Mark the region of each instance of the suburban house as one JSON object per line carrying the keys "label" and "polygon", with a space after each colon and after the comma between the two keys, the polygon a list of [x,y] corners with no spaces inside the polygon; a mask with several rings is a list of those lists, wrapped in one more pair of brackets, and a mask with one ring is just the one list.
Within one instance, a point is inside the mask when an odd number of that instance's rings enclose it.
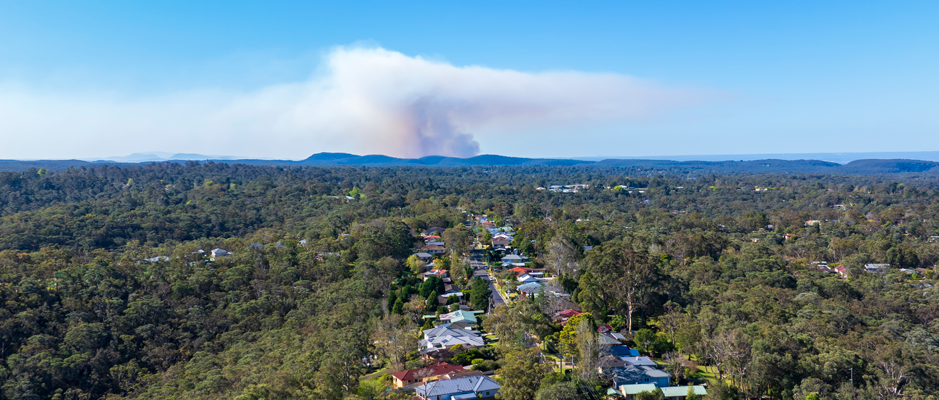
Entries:
{"label": "suburban house", "polygon": [[432,269],[423,274],[424,277],[423,280],[427,280],[430,276],[436,276],[442,279],[448,277],[448,270]]}
{"label": "suburban house", "polygon": [[646,392],[653,392],[658,388],[652,384],[631,384],[629,385],[623,385],[619,386],[619,390],[622,395],[628,400],[633,400],[639,393]]}
{"label": "suburban house", "polygon": [[567,320],[576,315],[581,314],[581,312],[576,310],[568,309],[555,313],[554,317],[555,323],[559,323],[562,325],[566,324]]}
{"label": "suburban house", "polygon": [[493,238],[491,241],[492,247],[496,249],[503,248],[504,248],[509,245],[512,240],[512,239],[509,238],[499,237],[497,238]]}
{"label": "suburban house", "polygon": [[403,371],[391,375],[394,380],[394,384],[395,388],[400,388],[412,384],[425,381],[431,378],[435,378],[441,375],[449,374],[455,372],[461,372],[465,371],[465,367],[442,362],[425,367]]}
{"label": "suburban house", "polygon": [[818,264],[814,267],[817,272],[828,273],[835,273],[836,271],[831,268],[830,268],[826,265]]}
{"label": "suburban house", "polygon": [[233,254],[221,248],[216,248],[211,251],[211,255],[213,258],[229,256]]}
{"label": "suburban house", "polygon": [[509,271],[513,271],[516,275],[517,277],[520,276],[524,275],[531,271],[531,269],[526,267],[514,267],[507,270]]}
{"label": "suburban house", "polygon": [[598,368],[598,372],[604,375],[612,375],[611,370],[623,368],[629,365],[619,357],[611,355],[604,355],[600,357],[600,363]]}
{"label": "suburban house", "polygon": [[624,367],[611,369],[610,373],[612,374],[615,387],[619,387],[623,385],[646,384],[651,384],[657,387],[666,387],[669,385],[671,376],[668,372],[660,370],[650,366],[642,366],[628,365]]}
{"label": "suburban house", "polygon": [[431,254],[441,254],[445,253],[446,249],[445,246],[441,245],[433,244],[429,244],[419,249],[423,252]]}
{"label": "suburban house", "polygon": [[866,264],[864,267],[867,272],[871,273],[880,274],[884,274],[890,266],[890,264]]}
{"label": "suburban house", "polygon": [[657,368],[657,364],[652,360],[648,357],[632,356],[625,356],[621,357],[624,361],[631,365],[639,367],[640,366],[646,366],[650,367]]}
{"label": "suburban house", "polygon": [[[657,387],[663,394],[663,398],[667,400],[678,400],[686,398],[690,389],[695,395],[703,396],[707,394],[706,387],[699,385],[694,386],[685,386],[663,387]],[[628,400],[633,400],[639,393],[646,392],[652,392],[656,390],[656,386],[649,384],[634,384],[618,386],[619,392]]]}
{"label": "suburban house", "polygon": [[537,279],[532,276],[527,274],[524,274],[516,278],[518,281],[523,284],[528,283],[537,282]]}
{"label": "suburban house", "polygon": [[419,347],[422,354],[426,354],[441,350],[445,350],[456,345],[461,345],[465,347],[475,348],[484,346],[484,341],[477,331],[461,329],[455,329],[444,326],[439,326],[434,328],[423,331],[424,339],[419,341]]}
{"label": "suburban house", "polygon": [[690,389],[695,395],[702,396],[706,395],[707,391],[705,387],[701,385],[696,385],[694,386],[677,386],[660,388],[663,393],[663,398],[667,400],[677,400],[686,398]]}
{"label": "suburban house", "polygon": [[598,343],[603,346],[610,346],[619,345],[622,343],[610,334],[608,333],[602,333],[598,335]]}
{"label": "suburban house", "polygon": [[416,397],[425,400],[457,400],[480,399],[494,399],[496,395],[501,387],[496,381],[486,376],[471,376],[459,378],[442,380],[436,381],[419,386],[415,390]]}
{"label": "suburban house", "polygon": [[848,274],[847,268],[845,266],[839,265],[840,266],[836,266],[833,268],[838,274],[842,279],[847,278]]}
{"label": "suburban house", "polygon": [[440,227],[432,227],[425,230],[421,232],[421,237],[425,237],[437,234],[444,232],[445,229]]}
{"label": "suburban house", "polygon": [[530,283],[526,283],[517,287],[517,291],[523,294],[528,295],[532,295],[541,292],[543,288],[541,284],[536,282],[532,282]]}
{"label": "suburban house", "polygon": [[517,266],[524,267],[526,263],[524,262],[525,258],[521,256],[512,254],[502,257],[501,261],[503,267],[512,266]]}
{"label": "suburban house", "polygon": [[477,313],[470,311],[459,310],[449,313],[440,315],[439,320],[448,323],[450,328],[457,329],[467,329],[477,324],[477,319],[475,315]]}
{"label": "suburban house", "polygon": [[456,296],[460,298],[464,297],[463,296],[462,292],[451,290],[439,295],[438,299],[442,299],[441,304],[445,304],[450,296]]}
{"label": "suburban house", "polygon": [[415,254],[418,258],[421,261],[426,263],[431,261],[433,259],[433,255],[430,254],[425,252],[420,252]]}
{"label": "suburban house", "polygon": [[638,350],[632,349],[625,345],[615,345],[607,347],[602,351],[605,353],[613,356],[620,357],[638,357],[639,355]]}
{"label": "suburban house", "polygon": [[588,188],[590,186],[585,184],[574,184],[572,185],[553,185],[549,186],[548,190],[555,192],[570,193],[577,193],[579,190]]}

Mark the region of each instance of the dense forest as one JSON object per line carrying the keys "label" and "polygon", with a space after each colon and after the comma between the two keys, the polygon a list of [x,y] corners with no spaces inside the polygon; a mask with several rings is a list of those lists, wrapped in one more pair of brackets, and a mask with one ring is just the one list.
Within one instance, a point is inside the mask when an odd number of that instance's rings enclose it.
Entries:
{"label": "dense forest", "polygon": [[[935,266],[939,258],[939,179],[934,174],[856,175],[804,174],[735,175],[666,173],[642,167],[589,166],[343,167],[258,166],[222,163],[168,163],[0,173],[0,399],[289,399],[363,399],[408,398],[388,388],[384,373],[421,364],[412,352],[381,347],[381,335],[399,328],[416,337],[424,302],[403,301],[438,290],[420,283],[409,260],[422,230],[442,226],[448,243],[462,243],[457,235],[486,236],[464,228],[471,215],[485,214],[516,231],[514,246],[531,259],[532,266],[547,269],[584,315],[629,334],[634,346],[659,359],[668,354],[676,375],[698,380],[710,370],[710,398],[932,399],[939,390],[939,293]],[[543,369],[526,338],[502,337],[498,344],[479,354],[485,368],[495,370],[510,399],[563,399],[565,376]],[[528,332],[547,348],[571,338],[550,321],[552,311],[545,298],[522,299],[492,312],[482,324],[489,332]],[[602,388],[605,377],[589,371],[589,359],[578,359],[579,376]],[[465,249],[455,248],[446,266],[457,277],[464,266],[457,258]],[[590,185],[573,194],[543,188],[571,184]],[[868,273],[867,264],[890,264],[885,273]],[[478,290],[466,272],[466,291]],[[212,256],[213,249],[225,249],[231,256]]]}

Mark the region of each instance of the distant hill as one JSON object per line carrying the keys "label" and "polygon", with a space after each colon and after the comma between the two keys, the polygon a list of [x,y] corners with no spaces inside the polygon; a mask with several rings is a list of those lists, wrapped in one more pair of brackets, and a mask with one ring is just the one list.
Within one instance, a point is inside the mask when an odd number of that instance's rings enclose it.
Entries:
{"label": "distant hill", "polygon": [[25,171],[31,168],[40,169],[44,168],[51,171],[59,171],[66,170],[73,167],[78,168],[83,167],[95,167],[103,165],[122,166],[126,166],[139,165],[136,163],[107,162],[91,162],[79,160],[32,160],[28,161],[14,160],[0,160],[0,171]]}
{"label": "distant hill", "polygon": [[905,173],[938,172],[939,162],[929,161],[898,159],[889,159],[887,160],[861,160],[853,161],[845,165],[843,169],[850,171],[855,174],[898,173]]}
{"label": "distant hill", "polygon": [[595,157],[577,157],[578,160],[597,161],[608,159],[634,159],[688,161],[726,161],[730,160],[741,161],[753,161],[773,159],[780,160],[820,160],[845,164],[853,161],[864,160],[886,160],[897,159],[939,161],[939,151],[912,151],[910,152],[860,152],[838,153],[775,153],[753,154],[695,155],[671,155],[640,157],[621,157],[617,156]]}
{"label": "distant hill", "polygon": [[[545,159],[512,157],[496,155],[483,155],[467,158],[429,156],[415,159],[399,158],[382,155],[368,155],[362,156],[345,153],[318,153],[302,160],[219,159],[209,159],[205,161],[235,164],[288,166],[362,166],[385,167],[399,166],[424,167],[509,166],[576,166],[606,168],[639,168],[668,173],[765,174],[798,174],[802,173],[833,174],[886,174],[909,173],[933,175],[939,176],[939,162],[931,161],[900,159],[876,159],[858,160],[843,164],[828,161],[812,160],[790,160],[772,159],[741,161],[687,161],[644,159],[608,159],[597,161],[562,159]],[[133,162],[62,160],[38,160],[32,161],[0,160],[0,171],[25,171],[31,168],[44,168],[57,171],[73,167],[88,167],[104,165],[126,166],[154,162],[180,162],[193,159],[197,154],[179,154],[168,159]],[[123,159],[146,159],[148,155],[137,154]]]}
{"label": "distant hill", "polygon": [[89,162],[123,162],[136,163],[153,162],[172,161],[203,160],[231,160],[238,159],[238,157],[215,155],[207,155],[192,153],[179,153],[173,154],[162,152],[150,152],[148,153],[134,153],[127,156],[110,157],[100,160],[89,160]]}

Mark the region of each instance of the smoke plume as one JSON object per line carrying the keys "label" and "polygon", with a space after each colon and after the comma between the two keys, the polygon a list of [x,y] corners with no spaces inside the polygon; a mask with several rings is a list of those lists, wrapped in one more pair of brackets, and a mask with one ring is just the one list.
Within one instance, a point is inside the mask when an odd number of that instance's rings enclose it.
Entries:
{"label": "smoke plume", "polygon": [[[624,75],[571,72],[530,73],[473,66],[462,67],[378,48],[337,48],[327,54],[320,72],[304,82],[275,85],[245,93],[210,90],[200,90],[143,98],[38,93],[20,88],[0,88],[0,131],[11,137],[13,147],[0,151],[0,157],[76,157],[75,152],[116,154],[145,150],[162,150],[298,158],[316,151],[342,151],[412,157],[439,155],[465,157],[479,154],[480,146],[473,135],[495,130],[502,132],[602,122],[646,119],[666,110],[697,101],[702,97],[694,91],[665,88]],[[39,136],[55,140],[36,141]]]}

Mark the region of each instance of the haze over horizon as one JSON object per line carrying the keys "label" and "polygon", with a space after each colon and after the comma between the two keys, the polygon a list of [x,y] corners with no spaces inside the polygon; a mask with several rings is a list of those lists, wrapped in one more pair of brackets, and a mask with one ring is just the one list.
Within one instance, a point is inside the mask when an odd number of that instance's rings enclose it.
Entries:
{"label": "haze over horizon", "polygon": [[[845,164],[859,160],[882,159],[905,160],[939,161],[939,151],[920,151],[916,152],[871,152],[839,153],[787,153],[765,154],[693,155],[654,155],[628,156],[612,155],[588,157],[530,157],[534,159],[564,159],[584,161],[623,160],[658,160],[681,161],[744,161],[767,160],[815,160]],[[194,153],[140,152],[128,155],[97,158],[87,158],[82,160],[88,162],[105,161],[135,163],[194,160],[200,161],[204,160],[225,161],[254,160],[287,161],[299,162],[308,159],[304,157],[294,159],[282,159],[246,156],[218,155],[209,155]],[[315,157],[324,154],[349,154],[355,157],[368,156],[385,156],[381,154],[358,154],[330,152],[314,153],[308,157]]]}
{"label": "haze over horizon", "polygon": [[249,158],[301,159],[318,152],[391,155],[397,157],[499,155],[539,158],[665,157],[669,154],[720,155],[918,152],[939,150],[939,115],[934,110],[939,55],[926,51],[939,37],[933,22],[939,14],[939,4],[923,1],[903,5],[801,2],[775,5],[745,3],[649,5],[602,3],[588,7],[501,5],[502,13],[485,13],[487,5],[424,4],[351,6],[296,3],[262,4],[246,2],[157,5],[110,2],[82,4],[7,3],[0,9],[0,113],[1,159],[101,159],[140,152],[223,154]]}

